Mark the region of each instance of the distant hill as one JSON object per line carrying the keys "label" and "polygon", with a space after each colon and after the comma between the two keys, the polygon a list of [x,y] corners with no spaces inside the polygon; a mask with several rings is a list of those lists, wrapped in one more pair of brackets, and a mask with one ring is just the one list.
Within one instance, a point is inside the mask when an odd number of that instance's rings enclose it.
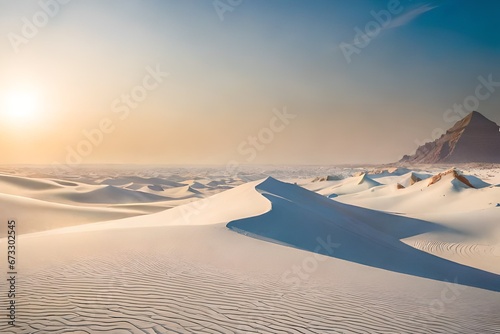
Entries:
{"label": "distant hill", "polygon": [[405,155],[399,162],[428,164],[441,163],[469,163],[473,162],[490,163],[500,163],[500,138],[499,125],[485,117],[477,111],[473,111],[457,123],[438,139],[433,142],[427,143],[419,147],[414,155]]}

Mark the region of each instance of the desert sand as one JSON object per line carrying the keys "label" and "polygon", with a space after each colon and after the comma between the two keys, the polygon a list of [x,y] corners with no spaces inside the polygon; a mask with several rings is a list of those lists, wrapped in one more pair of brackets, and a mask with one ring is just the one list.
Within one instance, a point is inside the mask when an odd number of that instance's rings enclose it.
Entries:
{"label": "desert sand", "polygon": [[[0,323],[1,333],[396,333],[498,333],[500,325],[500,168],[496,166],[465,165],[410,168],[338,167],[248,167],[231,176],[222,168],[82,168],[64,173],[56,173],[50,168],[3,168],[0,172],[0,190],[3,207],[0,213],[2,220],[16,219],[18,226],[17,328]],[[6,249],[5,229],[1,230],[0,248]]]}

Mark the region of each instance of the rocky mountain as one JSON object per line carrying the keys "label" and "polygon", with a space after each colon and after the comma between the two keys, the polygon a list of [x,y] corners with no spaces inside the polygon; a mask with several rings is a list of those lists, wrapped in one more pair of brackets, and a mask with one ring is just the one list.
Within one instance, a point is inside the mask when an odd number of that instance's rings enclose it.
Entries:
{"label": "rocky mountain", "polygon": [[419,147],[414,155],[406,155],[399,161],[405,163],[419,163],[423,164],[446,163],[468,163],[472,162],[493,163],[500,163],[500,127],[494,122],[488,119],[477,111],[473,111],[457,123],[438,139],[433,142],[427,143]]}

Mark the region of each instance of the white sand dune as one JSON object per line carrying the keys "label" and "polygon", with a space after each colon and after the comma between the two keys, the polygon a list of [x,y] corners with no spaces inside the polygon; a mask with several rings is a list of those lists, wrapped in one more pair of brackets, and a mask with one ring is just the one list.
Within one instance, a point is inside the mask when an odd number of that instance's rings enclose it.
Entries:
{"label": "white sand dune", "polygon": [[361,174],[363,175],[351,177],[346,179],[335,181],[312,182],[308,184],[302,184],[303,187],[310,190],[329,197],[332,198],[339,196],[348,194],[357,193],[361,191],[373,188],[382,185],[378,182],[369,177],[367,174]]}
{"label": "white sand dune", "polygon": [[[79,203],[88,204],[92,203],[115,204],[138,203],[166,201],[170,199],[157,195],[150,194],[136,190],[136,191],[111,185],[93,185],[82,183],[71,182],[60,180],[35,179],[23,177],[0,175],[0,193],[22,196],[28,196],[32,198],[59,203]],[[122,184],[126,186],[131,184],[130,182]]]}
{"label": "white sand dune", "polygon": [[259,215],[268,211],[271,209],[271,204],[255,190],[255,186],[261,181],[255,181],[229,190],[205,199],[185,205],[178,206],[169,210],[145,216],[139,219],[131,218],[98,223],[51,231],[43,234],[63,233],[86,232],[97,230],[103,230],[165,226],[210,225],[224,223],[237,219]]}
{"label": "white sand dune", "polygon": [[[11,175],[1,174],[0,179],[0,198],[5,209],[0,214],[5,219],[10,219],[14,217],[23,223],[18,233],[30,233],[64,227],[110,220],[154,213],[191,202],[208,195],[201,194],[198,190],[191,189],[188,185],[155,178],[141,178],[133,176],[129,179],[122,177],[116,182],[110,182],[110,178],[105,178],[106,182],[118,185],[102,185],[97,181],[89,183],[81,182],[81,178],[74,178],[74,182],[53,178],[49,175],[45,178],[32,178],[20,175]],[[163,194],[152,190],[143,184],[139,184],[139,188],[134,190],[126,188],[135,183],[131,181],[158,182],[170,187]],[[0,237],[5,236],[6,230],[0,230]],[[149,189],[149,192],[140,190],[143,188]]]}
{"label": "white sand dune", "polygon": [[[272,203],[272,210],[263,215],[229,223],[228,228],[260,239],[269,240],[314,252],[318,246],[317,239],[323,236],[329,236],[332,243],[339,245],[332,256],[350,261],[413,275],[442,280],[452,280],[456,278],[460,283],[500,291],[500,276],[494,275],[438,258],[416,250],[402,243],[400,239],[431,232],[440,232],[455,233],[455,231],[427,222],[399,216],[393,217],[384,213],[338,203],[294,185],[286,184],[268,177],[267,181],[257,184],[256,189]],[[324,250],[318,252],[327,255]]]}
{"label": "white sand dune", "polygon": [[365,191],[336,198],[339,202],[358,205],[376,210],[398,213],[410,217],[439,224],[449,230],[429,231],[420,235],[408,237],[402,241],[416,248],[452,261],[496,273],[500,273],[500,224],[500,210],[496,206],[500,198],[500,188],[491,185],[474,176],[464,174],[469,185],[459,180],[451,173],[447,172],[436,178],[430,178],[417,183],[404,189],[398,189],[389,184]]}
{"label": "white sand dune", "polygon": [[[338,198],[339,201],[359,205],[364,207],[387,211],[411,213],[439,212],[445,214],[459,211],[466,212],[490,208],[495,205],[500,198],[500,188],[488,185],[479,189],[475,189],[454,178],[452,174],[446,174],[433,184],[429,178],[406,188],[395,191],[394,185],[384,185],[369,190],[346,195]],[[483,184],[465,174],[466,179],[473,184],[479,187]]]}
{"label": "white sand dune", "polygon": [[64,187],[73,187],[79,185],[76,183],[59,180],[52,180],[36,179],[16,176],[6,175],[0,175],[0,192],[6,194],[19,195],[23,194],[24,195],[30,192],[49,190],[60,189]]}
{"label": "white sand dune", "polygon": [[[141,188],[141,191],[148,192],[175,199],[179,199],[193,197],[203,197],[201,192],[198,190],[193,188],[189,185],[185,185],[173,188],[164,188],[158,185],[150,186]],[[157,192],[162,188],[161,192]]]}
{"label": "white sand dune", "polygon": [[457,231],[457,233],[442,233],[432,232],[419,236],[412,237],[402,240],[406,243],[414,247],[436,255],[459,263],[489,271],[495,273],[500,274],[500,227],[498,222],[500,221],[500,208],[494,207],[492,208],[467,212],[453,212],[445,215],[437,213],[421,214],[421,217]]}
{"label": "white sand dune", "polygon": [[[320,257],[318,271],[302,273],[308,277],[297,288],[286,274],[297,280],[291,273],[292,268],[312,259],[310,253],[242,236],[217,225],[206,225],[193,227],[155,227],[139,233],[133,229],[114,229],[112,243],[104,231],[68,235],[65,239],[45,237],[25,241],[26,264],[33,258],[32,252],[49,243],[50,249],[43,249],[43,264],[31,263],[29,268],[22,268],[23,278],[19,286],[19,291],[30,291],[29,295],[19,295],[19,307],[24,311],[16,333],[84,332],[143,333],[341,333],[427,333],[432,331],[451,333],[494,333],[498,327],[496,315],[499,296],[485,290],[432,281],[358,265],[328,257]],[[52,255],[58,249],[74,252],[79,256]],[[447,299],[455,298],[457,303],[440,301],[444,291]],[[2,324],[0,330],[5,333],[14,333]],[[433,302],[441,302],[444,307],[434,306]]]}
{"label": "white sand dune", "polygon": [[208,186],[204,184],[197,181],[195,181],[193,180],[190,184],[191,188],[196,189],[206,189]]}
{"label": "white sand dune", "polygon": [[[197,201],[152,214],[68,227],[54,219],[63,228],[23,235],[18,240],[23,253],[19,263],[18,326],[15,331],[0,322],[0,333],[374,333],[499,333],[500,277],[491,263],[498,263],[497,249],[500,239],[498,220],[500,209],[482,204],[497,197],[499,187],[472,188],[459,187],[446,177],[431,186],[424,181],[399,190],[387,180],[383,183],[362,175],[350,180],[315,182],[319,194],[270,178],[245,184]],[[203,180],[197,181],[208,187],[192,187],[205,194],[223,184],[233,187],[237,181]],[[343,181],[344,191],[332,200],[323,189],[338,186]],[[69,192],[72,186],[60,184],[63,188],[41,190],[34,193]],[[135,205],[152,206],[164,203],[147,202]],[[182,182],[188,178],[177,175],[174,182]],[[5,247],[5,238],[0,240],[0,249]],[[97,180],[95,189],[103,189]],[[88,185],[80,187],[87,193]],[[39,201],[43,208],[48,203]]]}
{"label": "white sand dune", "polygon": [[371,178],[382,184],[389,185],[400,184],[406,188],[413,185],[418,182],[425,180],[431,177],[431,174],[414,172],[410,172],[400,175],[391,175],[387,176],[379,175],[370,175]]}
{"label": "white sand dune", "polygon": [[130,190],[109,185],[107,186],[101,186],[95,189],[89,191],[69,192],[60,192],[56,193],[52,196],[52,200],[67,201],[74,203],[85,203],[108,204],[147,203],[165,201],[171,199],[166,197],[148,193],[136,190],[137,191]]}
{"label": "white sand dune", "polygon": [[162,185],[166,187],[180,187],[186,185],[183,183],[177,182],[156,177],[141,177],[131,175],[133,176],[128,176],[113,178],[106,179],[100,182],[101,184],[114,185],[122,185],[131,182],[139,184],[157,184]]}
{"label": "white sand dune", "polygon": [[[0,194],[0,199],[3,208],[0,214],[0,218],[4,221],[15,218],[19,223],[18,233],[22,234],[48,230],[59,228],[67,226],[72,226],[109,220],[148,214],[166,209],[164,207],[142,206],[114,207],[92,207],[76,206],[43,201],[24,197],[2,194]],[[1,229],[0,233],[0,237],[6,237],[6,229]]]}

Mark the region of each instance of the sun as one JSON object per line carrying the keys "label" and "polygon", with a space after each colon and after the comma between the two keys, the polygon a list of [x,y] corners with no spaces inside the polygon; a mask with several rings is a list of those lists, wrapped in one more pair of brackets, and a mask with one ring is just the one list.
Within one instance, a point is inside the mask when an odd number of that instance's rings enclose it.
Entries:
{"label": "sun", "polygon": [[17,90],[13,90],[5,93],[3,97],[2,109],[0,111],[8,121],[18,123],[26,123],[34,121],[37,118],[39,110],[39,100],[37,94],[31,91]]}

